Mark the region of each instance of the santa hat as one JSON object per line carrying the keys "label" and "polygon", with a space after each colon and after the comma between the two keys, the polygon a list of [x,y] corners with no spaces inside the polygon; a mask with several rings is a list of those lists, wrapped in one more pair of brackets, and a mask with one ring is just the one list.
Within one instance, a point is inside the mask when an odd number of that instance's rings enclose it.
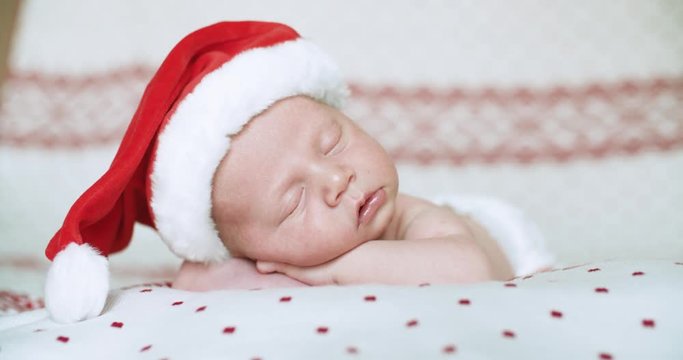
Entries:
{"label": "santa hat", "polygon": [[46,306],[53,319],[62,322],[74,322],[101,314],[108,292],[108,255],[122,250],[129,244],[135,221],[154,227],[167,245],[177,256],[191,261],[210,262],[222,260],[230,256],[218,235],[211,213],[211,186],[214,172],[230,147],[230,135],[237,134],[248,121],[280,99],[296,95],[306,95],[333,106],[339,107],[348,92],[335,64],[318,48],[302,38],[291,28],[281,24],[261,22],[223,22],[197,30],[180,41],[168,55],[148,85],[109,169],[71,207],[62,226],[47,245],[46,256],[53,261],[47,276],[45,291]]}

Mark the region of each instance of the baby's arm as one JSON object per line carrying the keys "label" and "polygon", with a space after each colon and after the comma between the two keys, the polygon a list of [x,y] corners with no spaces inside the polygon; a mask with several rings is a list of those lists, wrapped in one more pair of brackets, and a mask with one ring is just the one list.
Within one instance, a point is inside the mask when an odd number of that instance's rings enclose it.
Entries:
{"label": "baby's arm", "polygon": [[445,236],[427,239],[397,240],[380,240],[368,241],[334,260],[318,266],[310,267],[299,267],[287,264],[258,262],[258,269],[265,273],[277,271],[312,285],[371,283],[396,284],[446,283],[462,283],[491,280],[495,278],[487,257],[476,244],[465,236]]}
{"label": "baby's arm", "polygon": [[423,200],[408,197],[402,202],[408,210],[403,213],[401,223],[397,232],[404,240],[379,240],[369,241],[327,263],[312,267],[299,267],[286,264],[257,262],[257,268],[264,273],[277,272],[283,273],[309,284],[318,285],[334,283],[341,284],[366,283],[373,282],[395,284],[443,283],[459,283],[492,280],[505,280],[515,276],[506,258],[490,236],[480,226],[466,218],[457,215],[449,209],[436,206]]}

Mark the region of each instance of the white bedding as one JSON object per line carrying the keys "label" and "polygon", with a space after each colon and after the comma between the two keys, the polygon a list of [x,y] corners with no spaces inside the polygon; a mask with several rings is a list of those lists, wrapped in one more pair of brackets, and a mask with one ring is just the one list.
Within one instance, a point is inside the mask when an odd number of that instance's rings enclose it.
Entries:
{"label": "white bedding", "polygon": [[469,285],[426,285],[418,287],[368,285],[360,286],[219,291],[206,293],[191,293],[160,286],[142,286],[112,291],[104,315],[71,326],[51,322],[43,309],[0,317],[0,359],[76,359],[80,358],[143,359],[352,359],[445,359],[683,359],[683,263],[667,260],[615,261],[589,264],[540,274],[503,283],[493,282]]}

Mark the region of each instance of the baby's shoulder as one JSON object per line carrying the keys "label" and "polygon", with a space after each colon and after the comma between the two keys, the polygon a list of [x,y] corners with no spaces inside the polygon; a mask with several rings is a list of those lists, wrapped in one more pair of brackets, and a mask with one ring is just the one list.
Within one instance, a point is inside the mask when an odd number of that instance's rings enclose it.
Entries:
{"label": "baby's shoulder", "polygon": [[398,235],[400,239],[406,239],[429,238],[449,235],[462,234],[468,234],[469,232],[465,219],[460,215],[454,212],[450,207],[437,205],[432,202],[422,198],[404,194],[399,194],[397,198],[397,209],[400,217]]}

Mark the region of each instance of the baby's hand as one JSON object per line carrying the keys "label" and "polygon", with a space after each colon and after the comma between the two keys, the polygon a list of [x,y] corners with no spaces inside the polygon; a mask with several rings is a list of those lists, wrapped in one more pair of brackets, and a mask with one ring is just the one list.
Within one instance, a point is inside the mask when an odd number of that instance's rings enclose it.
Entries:
{"label": "baby's hand", "polygon": [[324,263],[313,266],[299,266],[290,264],[256,260],[256,269],[262,274],[268,274],[279,273],[306,284],[314,286],[339,284],[337,285],[345,285],[357,283],[362,283],[374,279],[368,275],[373,272],[376,262],[370,257],[373,253],[368,253],[368,246],[377,241],[368,241],[358,246],[336,258]]}
{"label": "baby's hand", "polygon": [[203,291],[223,289],[245,289],[260,288],[304,286],[306,285],[282,274],[264,274],[257,271],[254,262],[249,260],[238,258],[231,258],[221,263],[207,265],[185,261],[173,283],[173,288],[191,291]]}
{"label": "baby's hand", "polygon": [[257,261],[256,266],[259,272],[263,274],[280,273],[304,283],[310,285],[316,286],[338,284],[342,283],[340,275],[345,254],[342,256],[320,265],[303,267],[284,263]]}

